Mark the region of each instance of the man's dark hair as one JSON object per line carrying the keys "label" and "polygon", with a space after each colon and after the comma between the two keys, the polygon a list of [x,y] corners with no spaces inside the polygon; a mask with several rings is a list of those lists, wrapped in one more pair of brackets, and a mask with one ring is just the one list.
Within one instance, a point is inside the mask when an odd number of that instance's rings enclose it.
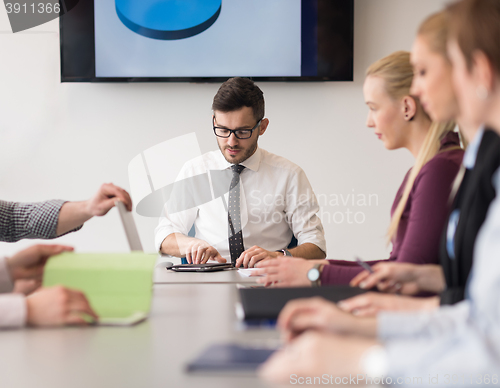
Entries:
{"label": "man's dark hair", "polygon": [[248,107],[252,108],[254,116],[257,121],[263,118],[265,113],[263,92],[261,90],[253,81],[247,78],[235,77],[223,83],[219,89],[213,100],[212,111],[230,112],[238,110],[244,107]]}

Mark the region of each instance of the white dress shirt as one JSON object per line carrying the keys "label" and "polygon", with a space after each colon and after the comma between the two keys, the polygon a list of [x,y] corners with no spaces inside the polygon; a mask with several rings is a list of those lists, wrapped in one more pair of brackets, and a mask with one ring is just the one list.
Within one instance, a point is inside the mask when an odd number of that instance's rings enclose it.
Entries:
{"label": "white dress shirt", "polygon": [[[255,245],[273,251],[287,248],[294,234],[300,244],[313,243],[326,253],[326,244],[323,227],[317,215],[319,207],[316,197],[304,172],[301,168],[284,158],[258,148],[255,153],[241,164],[246,167],[240,175],[241,189],[241,218],[244,246],[245,250]],[[158,252],[164,239],[173,232],[187,235],[194,223],[196,237],[207,242],[216,249],[226,260],[230,261],[228,237],[228,222],[227,201],[231,174],[227,184],[222,196],[211,180],[210,187],[201,185],[200,190],[210,191],[210,201],[190,206],[185,210],[178,204],[190,202],[179,196],[170,199],[166,204],[159,224],[155,231],[155,245]],[[230,163],[226,161],[221,152],[217,150],[205,154],[185,164],[176,181],[178,182],[194,176],[214,178],[209,171],[226,171],[230,173]],[[206,198],[206,194],[198,191],[189,195]]]}
{"label": "white dress shirt", "polygon": [[[26,322],[27,312],[26,303],[26,299],[24,295],[16,294],[4,294],[0,296],[0,328],[11,328],[24,326]],[[13,284],[7,266],[6,259],[0,256],[0,293],[12,292]]]}
{"label": "white dress shirt", "polygon": [[[481,378],[483,385],[500,385],[500,199],[498,195],[490,206],[485,222],[477,237],[474,253],[474,262],[466,293],[467,299],[455,305],[442,307],[433,312],[419,313],[391,313],[385,312],[378,315],[378,328],[379,338],[385,342],[385,348],[390,374],[394,376],[422,376],[424,385],[436,385],[428,381],[429,373],[432,377],[439,373],[439,385],[452,384],[453,375],[461,376],[458,385],[479,385]],[[500,194],[500,168],[494,175],[494,185]],[[487,374],[488,384],[485,379]]]}

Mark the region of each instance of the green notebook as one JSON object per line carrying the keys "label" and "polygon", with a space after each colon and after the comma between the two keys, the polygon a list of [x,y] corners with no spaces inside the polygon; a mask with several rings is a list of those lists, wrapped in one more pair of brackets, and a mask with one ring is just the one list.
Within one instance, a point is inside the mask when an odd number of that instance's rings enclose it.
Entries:
{"label": "green notebook", "polygon": [[146,254],[141,252],[119,254],[97,253],[64,253],[50,258],[45,268],[43,286],[47,287],[57,285],[61,285],[84,292],[94,310],[100,317],[99,324],[126,325],[135,323],[145,318],[149,311],[151,302],[153,279],[153,272],[157,255]]}

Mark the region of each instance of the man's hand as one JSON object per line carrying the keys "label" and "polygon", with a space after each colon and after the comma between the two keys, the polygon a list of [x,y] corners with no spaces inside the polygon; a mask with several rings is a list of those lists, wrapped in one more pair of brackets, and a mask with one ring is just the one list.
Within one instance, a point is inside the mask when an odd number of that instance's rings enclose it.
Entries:
{"label": "man's hand", "polygon": [[289,342],[306,330],[314,330],[333,333],[344,334],[357,334],[369,336],[376,336],[376,320],[364,318],[365,319],[358,318],[338,308],[335,304],[320,297],[301,299],[293,300],[287,303],[279,315],[277,325],[282,332],[284,341]]}
{"label": "man's hand", "polygon": [[86,315],[98,321],[98,316],[92,309],[88,301],[83,293],[78,291],[72,290],[59,286],[49,288],[44,288],[28,297],[27,298],[27,324],[33,326],[60,326],[70,324],[85,325],[89,323],[83,318]]}
{"label": "man's hand", "polygon": [[364,271],[351,280],[350,285],[354,287],[358,286],[364,289],[370,289],[376,286],[381,291],[393,293],[399,293],[407,295],[413,295],[425,291],[439,293],[445,288],[445,282],[441,267],[437,265],[420,265],[405,263],[378,263],[373,266],[374,274]]}
{"label": "man's hand", "polygon": [[297,378],[307,376],[332,376],[332,378],[340,378],[343,384],[348,385],[350,380],[349,376],[365,377],[363,368],[360,361],[367,350],[378,343],[374,340],[356,337],[333,335],[329,333],[307,332],[302,335],[282,349],[274,353],[259,370],[259,376],[268,381],[280,384],[294,384],[293,377]]}
{"label": "man's hand", "polygon": [[307,276],[308,271],[314,266],[317,261],[306,260],[301,258],[289,257],[278,257],[277,259],[261,261],[254,266],[258,269],[253,272],[251,276],[266,275],[257,279],[257,282],[269,286],[271,285],[277,287],[289,287],[312,286]]}
{"label": "man's hand", "polygon": [[105,183],[107,184],[102,184],[97,193],[90,199],[86,203],[87,212],[91,217],[96,216],[102,216],[108,213],[109,210],[115,206],[115,202],[119,201],[123,202],[128,211],[132,211],[132,201],[128,192],[117,186],[111,183]]}
{"label": "man's hand", "polygon": [[284,255],[280,252],[276,252],[268,251],[262,248],[257,246],[253,246],[242,253],[238,259],[237,259],[235,267],[238,268],[241,266],[245,268],[253,268],[257,262],[267,259],[273,259]]}
{"label": "man's hand", "polygon": [[108,213],[111,208],[114,207],[117,201],[123,202],[126,208],[130,211],[132,210],[132,202],[130,196],[125,190],[110,183],[102,185],[94,196],[90,199],[86,201],[74,202],[65,202],[62,206],[59,213],[58,222],[56,232],[58,237],[80,226],[90,219],[95,216],[102,216]]}
{"label": "man's hand", "polygon": [[33,279],[38,280],[42,278],[44,266],[50,256],[59,254],[66,251],[73,251],[72,247],[60,245],[34,245],[15,254],[7,259],[7,264],[11,277],[15,281],[21,279]]}
{"label": "man's hand", "polygon": [[428,310],[432,310],[439,307],[439,297],[420,298],[389,294],[385,294],[369,292],[365,294],[359,295],[340,302],[338,303],[338,307],[359,317],[374,317],[381,311],[407,311]]}
{"label": "man's hand", "polygon": [[205,263],[210,260],[215,260],[220,263],[225,263],[226,261],[215,248],[206,242],[202,240],[194,238],[189,238],[184,244],[184,250],[186,259],[188,263],[192,263],[196,264]]}

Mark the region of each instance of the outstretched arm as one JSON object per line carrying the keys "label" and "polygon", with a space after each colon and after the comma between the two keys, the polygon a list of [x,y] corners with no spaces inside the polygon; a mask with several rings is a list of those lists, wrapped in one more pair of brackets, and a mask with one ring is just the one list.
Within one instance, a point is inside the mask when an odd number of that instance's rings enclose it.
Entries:
{"label": "outstretched arm", "polygon": [[86,201],[76,202],[67,202],[63,204],[59,212],[56,235],[60,236],[78,227],[91,218],[95,216],[102,216],[108,213],[111,208],[115,206],[115,201],[122,201],[128,210],[132,211],[132,202],[128,193],[120,187],[116,186],[111,183],[107,183],[102,185],[96,194],[90,199]]}

